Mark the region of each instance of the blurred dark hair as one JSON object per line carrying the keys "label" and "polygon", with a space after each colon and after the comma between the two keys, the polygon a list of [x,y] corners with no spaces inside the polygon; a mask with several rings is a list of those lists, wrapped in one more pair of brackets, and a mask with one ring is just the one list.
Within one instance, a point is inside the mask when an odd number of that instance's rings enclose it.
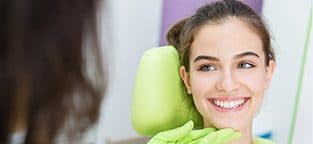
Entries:
{"label": "blurred dark hair", "polygon": [[9,143],[11,134],[14,133],[14,128],[19,120],[25,119],[26,129],[25,144],[48,144],[53,143],[60,133],[65,133],[69,140],[81,134],[92,124],[97,120],[102,95],[104,91],[105,85],[101,60],[96,31],[96,16],[98,0],[0,0],[0,43],[0,143]]}
{"label": "blurred dark hair", "polygon": [[268,30],[266,24],[261,16],[256,13],[248,6],[242,2],[237,0],[220,0],[215,2],[210,3],[203,6],[198,9],[195,14],[176,23],[169,31],[167,35],[167,40],[169,44],[175,46],[178,51],[180,56],[181,64],[185,66],[187,71],[189,70],[189,64],[190,48],[194,39],[196,32],[205,25],[221,24],[225,22],[231,18],[236,18],[246,23],[250,29],[252,29],[260,38],[262,42],[263,51],[265,55],[265,62],[268,67],[270,59],[271,60],[275,61],[275,56],[274,51],[271,45],[271,38]]}

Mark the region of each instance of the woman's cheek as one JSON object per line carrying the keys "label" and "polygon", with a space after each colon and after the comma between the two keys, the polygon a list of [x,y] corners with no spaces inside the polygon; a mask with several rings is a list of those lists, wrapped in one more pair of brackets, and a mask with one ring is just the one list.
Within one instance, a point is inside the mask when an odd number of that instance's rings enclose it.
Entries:
{"label": "woman's cheek", "polygon": [[192,93],[198,96],[205,96],[212,91],[213,91],[215,81],[216,81],[217,76],[208,72],[197,72],[199,73],[195,73],[191,78],[191,81]]}
{"label": "woman's cheek", "polygon": [[266,76],[262,69],[255,69],[257,70],[253,70],[245,72],[239,72],[237,73],[237,77],[241,84],[246,86],[249,90],[255,94],[260,92],[264,93],[263,92],[265,88],[265,80]]}
{"label": "woman's cheek", "polygon": [[210,92],[209,87],[210,82],[209,78],[202,75],[196,75],[198,76],[194,76],[192,79],[191,85],[192,91],[193,100],[197,109],[203,117],[207,117],[206,112],[207,114],[207,107],[206,98]]}
{"label": "woman's cheek", "polygon": [[261,106],[263,100],[265,87],[265,74],[260,71],[255,71],[254,73],[244,74],[240,74],[240,77],[239,77],[242,87],[246,87],[248,91],[252,94],[252,110],[254,114],[255,115],[259,110]]}

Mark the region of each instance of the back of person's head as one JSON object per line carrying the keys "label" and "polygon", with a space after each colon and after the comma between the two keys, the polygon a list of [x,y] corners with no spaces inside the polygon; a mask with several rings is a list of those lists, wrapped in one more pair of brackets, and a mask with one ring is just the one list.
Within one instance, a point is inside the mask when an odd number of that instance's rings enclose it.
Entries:
{"label": "back of person's head", "polygon": [[74,139],[78,137],[92,124],[97,120],[100,102],[104,89],[104,85],[101,62],[100,51],[97,43],[96,26],[96,21],[95,17],[98,3],[97,0],[1,0],[0,5],[0,104],[0,144],[9,143],[11,135],[20,127],[25,128],[26,134],[24,143],[33,144],[46,144],[53,143],[61,133],[67,136],[69,144]]}

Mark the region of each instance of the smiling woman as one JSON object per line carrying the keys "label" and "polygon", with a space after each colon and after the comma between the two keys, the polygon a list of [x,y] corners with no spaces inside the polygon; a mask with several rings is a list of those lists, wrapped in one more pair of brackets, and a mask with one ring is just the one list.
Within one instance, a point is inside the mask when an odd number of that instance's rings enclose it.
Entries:
{"label": "smiling woman", "polygon": [[252,120],[254,116],[260,108],[265,90],[269,84],[274,67],[274,63],[272,60],[267,67],[265,63],[265,55],[262,51],[262,46],[261,39],[242,22],[236,18],[229,18],[225,23],[213,26],[209,25],[203,26],[195,36],[194,40],[191,46],[190,60],[192,60],[189,71],[187,71],[185,65],[181,67],[180,72],[189,93],[193,95],[194,102],[198,110],[204,118],[204,127],[216,127],[220,128],[231,127],[251,135]]}
{"label": "smiling woman", "polygon": [[241,2],[233,0],[223,0],[204,6],[197,10],[196,14],[179,22],[170,29],[167,37],[170,44],[175,46],[179,52],[181,64],[180,73],[186,87],[188,94],[192,95],[196,107],[203,118],[204,127],[228,128],[232,128],[241,132],[241,138],[234,141],[231,143],[249,144],[253,143],[252,128],[253,118],[259,110],[263,101],[264,93],[271,81],[275,66],[275,57],[270,42],[270,35],[261,17],[250,8]]}
{"label": "smiling woman", "polygon": [[170,46],[166,46],[149,50],[143,56],[139,65],[135,86],[132,108],[132,117],[133,127],[141,134],[145,136],[153,136],[148,144],[170,144],[174,143],[181,144],[222,144],[226,143],[237,144],[273,144],[270,140],[255,138],[252,134],[252,126],[255,115],[260,110],[265,92],[271,81],[275,66],[275,56],[271,45],[269,33],[261,17],[245,4],[236,0],[222,0],[200,7],[195,14],[175,24],[169,31],[167,37]]}

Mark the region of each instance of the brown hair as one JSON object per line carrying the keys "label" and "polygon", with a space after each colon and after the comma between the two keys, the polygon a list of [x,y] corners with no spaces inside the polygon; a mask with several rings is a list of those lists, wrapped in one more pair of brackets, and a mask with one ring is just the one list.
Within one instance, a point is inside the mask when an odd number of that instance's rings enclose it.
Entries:
{"label": "brown hair", "polygon": [[258,34],[262,40],[263,50],[265,54],[265,61],[268,66],[270,59],[275,61],[275,57],[273,49],[271,45],[270,35],[266,27],[266,25],[262,18],[257,14],[248,6],[241,2],[236,0],[221,0],[204,6],[198,9],[196,13],[190,17],[182,20],[175,24],[169,31],[167,35],[167,40],[169,44],[177,48],[180,56],[181,64],[185,66],[187,71],[189,70],[189,64],[190,48],[194,38],[195,33],[204,25],[209,24],[217,24],[225,22],[228,18],[233,17],[238,18],[242,20],[248,24],[248,26]]}
{"label": "brown hair", "polygon": [[[72,137],[76,137],[84,131],[97,120],[101,100],[105,85],[96,31],[96,21],[95,16],[98,4],[97,0],[1,0],[0,5],[0,101],[0,143],[10,143],[10,137],[18,120],[25,119],[27,133],[25,139],[24,143],[29,144],[49,144],[54,143],[57,136],[62,132],[69,135],[68,143]],[[93,74],[88,73],[92,67]]]}

